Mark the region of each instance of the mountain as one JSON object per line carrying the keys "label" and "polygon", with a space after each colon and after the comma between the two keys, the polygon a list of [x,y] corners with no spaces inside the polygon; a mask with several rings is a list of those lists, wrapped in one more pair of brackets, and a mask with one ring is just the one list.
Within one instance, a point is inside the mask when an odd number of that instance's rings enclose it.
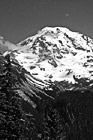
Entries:
{"label": "mountain", "polygon": [[11,51],[19,49],[19,48],[21,48],[16,45],[6,40],[2,37],[0,37],[0,54],[2,54],[7,51]]}
{"label": "mountain", "polygon": [[[70,31],[69,29],[62,27],[46,27],[40,31],[35,35],[31,37],[29,37],[25,40],[19,43],[18,45],[20,45],[22,49],[14,53],[15,55],[15,59],[18,60],[19,64],[25,68],[26,70],[30,72],[30,74],[34,76],[34,77],[49,83],[51,82],[55,83],[56,82],[64,82],[67,86],[63,88],[65,88],[71,90],[75,88],[76,90],[76,85],[80,90],[83,86],[83,88],[88,88],[92,87],[93,74],[92,71],[93,51],[93,40],[86,36],[80,33]],[[83,84],[86,82],[86,85]]]}
{"label": "mountain", "polygon": [[[5,89],[9,92],[10,90],[15,91],[18,96],[21,97],[22,103],[22,108],[26,117],[24,121],[28,122],[28,126],[27,133],[30,140],[53,140],[51,139],[60,140],[84,140],[93,139],[93,87],[93,63],[93,39],[90,38],[80,33],[71,31],[64,27],[45,27],[37,33],[37,34],[22,41],[16,45],[11,46],[11,42],[10,45],[4,45],[1,37],[1,48],[2,53],[0,56],[0,92]],[[8,46],[7,48],[4,46]]]}

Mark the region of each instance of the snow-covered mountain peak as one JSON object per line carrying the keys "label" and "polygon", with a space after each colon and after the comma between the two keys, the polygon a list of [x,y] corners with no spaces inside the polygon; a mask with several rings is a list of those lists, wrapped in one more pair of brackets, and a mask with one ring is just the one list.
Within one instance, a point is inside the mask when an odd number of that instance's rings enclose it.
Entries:
{"label": "snow-covered mountain peak", "polygon": [[[0,134],[3,138],[8,140],[17,138],[21,140],[26,139],[38,140],[36,139],[44,140],[50,139],[48,140],[56,139],[60,140],[65,139],[72,139],[87,140],[92,137],[93,131],[93,82],[93,40],[86,36],[82,34],[70,31],[70,30],[63,27],[46,27],[33,36],[28,38],[16,45],[4,40],[5,39],[0,38],[0,119],[0,124],[2,131]],[[24,131],[26,133],[23,135]]]}
{"label": "snow-covered mountain peak", "polygon": [[50,31],[51,33],[55,32],[53,33],[58,33],[63,32],[63,33],[71,31],[67,28],[65,27],[46,27],[41,30],[43,31]]}
{"label": "snow-covered mountain peak", "polygon": [[86,36],[82,34],[77,32],[73,32],[68,29],[64,27],[45,27],[35,35],[31,37],[30,37],[23,41],[19,43],[21,49],[16,52],[15,53],[15,57],[21,65],[35,77],[44,81],[51,82],[49,81],[53,82],[57,81],[60,82],[64,81],[70,84],[77,84],[79,80],[84,79],[88,80],[86,81],[88,82],[93,79],[92,68],[93,70],[93,40]]}

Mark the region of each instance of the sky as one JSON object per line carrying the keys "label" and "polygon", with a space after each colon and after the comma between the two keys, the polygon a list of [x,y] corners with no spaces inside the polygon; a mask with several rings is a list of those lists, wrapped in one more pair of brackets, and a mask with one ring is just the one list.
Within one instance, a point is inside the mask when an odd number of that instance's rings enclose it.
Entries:
{"label": "sky", "polygon": [[2,36],[7,40],[11,42],[16,44],[30,36],[35,35],[38,31],[47,26],[54,27],[58,26],[65,27],[69,28],[70,30],[79,32],[84,34],[92,38],[93,38],[93,0],[0,0],[0,35]]}

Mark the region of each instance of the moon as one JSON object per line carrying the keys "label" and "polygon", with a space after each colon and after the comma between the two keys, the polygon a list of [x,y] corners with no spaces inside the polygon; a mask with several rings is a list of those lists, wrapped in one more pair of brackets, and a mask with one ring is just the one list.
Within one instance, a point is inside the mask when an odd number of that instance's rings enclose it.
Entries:
{"label": "moon", "polygon": [[69,15],[67,12],[66,14],[67,18]]}

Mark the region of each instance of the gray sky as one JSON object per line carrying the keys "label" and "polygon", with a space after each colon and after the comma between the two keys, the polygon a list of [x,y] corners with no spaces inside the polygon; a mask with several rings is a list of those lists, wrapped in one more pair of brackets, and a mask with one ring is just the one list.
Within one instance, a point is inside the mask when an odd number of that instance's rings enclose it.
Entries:
{"label": "gray sky", "polygon": [[74,31],[77,31],[82,33],[93,38],[93,0],[0,0],[0,35],[4,37],[5,39],[10,41],[14,43],[17,43],[21,41],[27,37],[36,34],[38,30],[42,29],[43,27],[50,26],[64,26]]}

